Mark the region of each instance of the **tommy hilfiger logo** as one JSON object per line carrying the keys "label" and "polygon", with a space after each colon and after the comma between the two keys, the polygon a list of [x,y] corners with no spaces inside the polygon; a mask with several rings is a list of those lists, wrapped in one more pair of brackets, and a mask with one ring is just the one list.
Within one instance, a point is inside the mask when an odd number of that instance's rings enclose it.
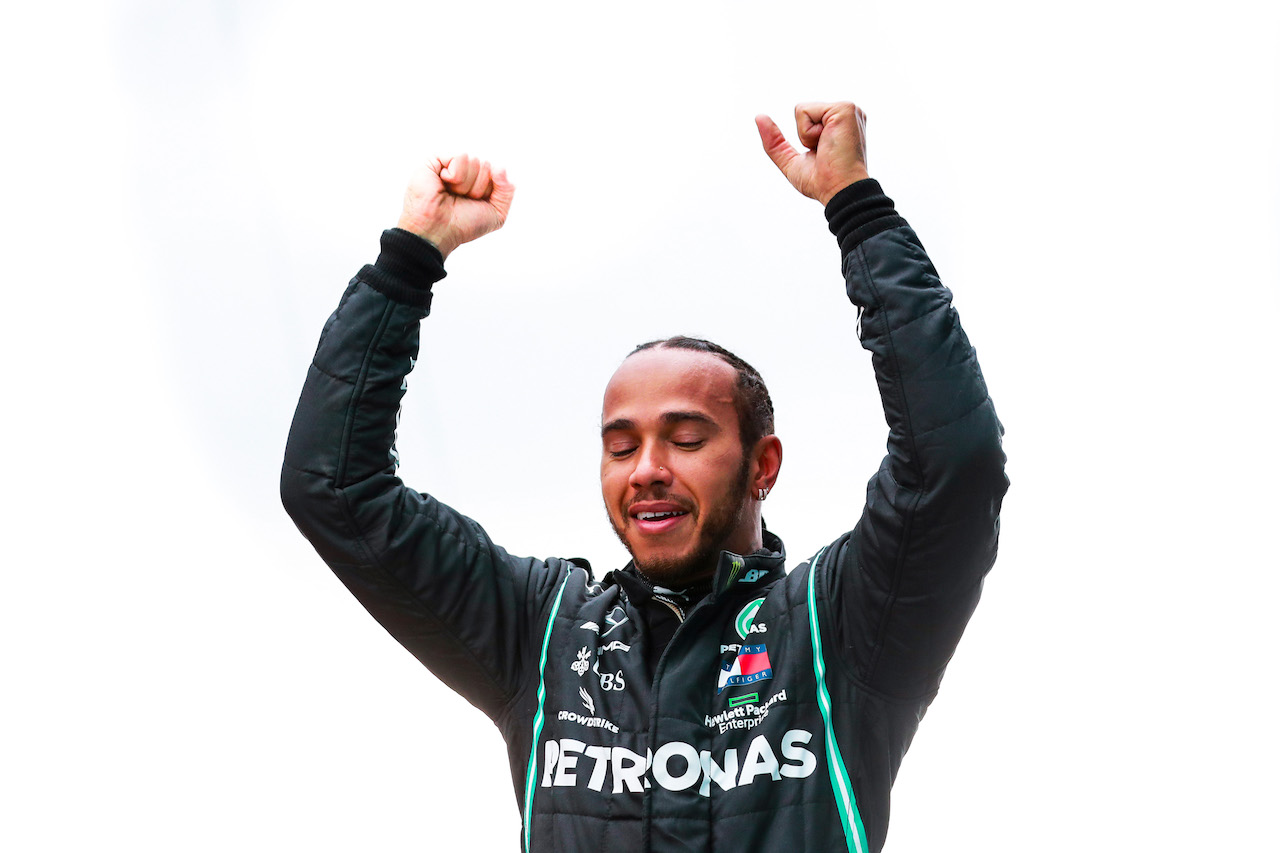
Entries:
{"label": "tommy hilfiger logo", "polygon": [[723,661],[718,679],[717,694],[732,686],[747,685],[772,678],[772,670],[765,644],[742,646],[732,660]]}

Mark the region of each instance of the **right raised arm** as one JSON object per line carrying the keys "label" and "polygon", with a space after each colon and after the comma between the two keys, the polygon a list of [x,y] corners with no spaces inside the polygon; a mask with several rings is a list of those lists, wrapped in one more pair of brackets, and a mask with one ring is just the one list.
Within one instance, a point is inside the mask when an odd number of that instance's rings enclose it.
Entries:
{"label": "right raised arm", "polygon": [[566,566],[512,557],[492,542],[479,525],[429,496],[406,487],[396,475],[395,431],[406,376],[418,356],[419,322],[429,311],[431,285],[444,277],[444,253],[501,226],[510,205],[512,188],[504,176],[470,157],[435,160],[414,175],[398,228],[383,232],[381,256],[354,277],[323,332],[303,389],[288,440],[281,479],[282,500],[295,523],[346,586],[391,634],[450,686],[495,718],[521,687],[535,625]]}

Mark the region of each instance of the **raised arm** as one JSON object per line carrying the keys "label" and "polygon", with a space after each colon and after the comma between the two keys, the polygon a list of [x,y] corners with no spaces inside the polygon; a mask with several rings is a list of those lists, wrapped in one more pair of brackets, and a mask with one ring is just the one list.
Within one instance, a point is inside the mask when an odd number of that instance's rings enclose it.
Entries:
{"label": "raised arm", "polygon": [[411,181],[398,227],[383,233],[381,256],[355,276],[325,327],[306,380],[290,433],[281,478],[281,497],[290,516],[345,585],[391,634],[450,686],[495,718],[520,689],[540,611],[566,566],[512,557],[491,542],[479,525],[429,496],[406,487],[396,475],[395,430],[406,377],[418,355],[419,323],[429,312],[432,284],[444,277],[443,258],[457,246],[502,226],[514,192],[504,174],[469,156],[429,162]]}
{"label": "raised arm", "polygon": [[890,698],[929,700],[979,598],[982,580],[995,560],[1001,501],[1008,484],[1003,471],[1002,431],[973,352],[945,289],[916,235],[875,182],[867,177],[864,113],[852,104],[801,104],[795,113],[804,155],[793,150],[770,118],[756,118],[766,152],[797,190],[824,203],[830,226],[840,242],[848,297],[859,310],[861,343],[870,352],[889,429],[888,454],[868,485],[866,509],[854,530],[836,540],[821,559],[819,576],[836,617],[836,635],[855,679]]}

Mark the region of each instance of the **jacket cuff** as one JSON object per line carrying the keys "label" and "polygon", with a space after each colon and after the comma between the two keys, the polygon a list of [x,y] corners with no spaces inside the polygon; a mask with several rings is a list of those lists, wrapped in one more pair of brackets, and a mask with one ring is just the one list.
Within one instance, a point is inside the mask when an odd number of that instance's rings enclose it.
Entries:
{"label": "jacket cuff", "polygon": [[831,231],[837,238],[843,254],[848,254],[862,242],[881,232],[907,223],[894,209],[892,199],[884,195],[882,188],[876,180],[867,178],[849,185],[832,197],[824,210]]}
{"label": "jacket cuff", "polygon": [[364,266],[357,275],[358,279],[394,301],[417,307],[429,314],[432,284],[446,277],[443,255],[431,242],[399,227],[383,231],[381,239],[381,252],[375,264]]}

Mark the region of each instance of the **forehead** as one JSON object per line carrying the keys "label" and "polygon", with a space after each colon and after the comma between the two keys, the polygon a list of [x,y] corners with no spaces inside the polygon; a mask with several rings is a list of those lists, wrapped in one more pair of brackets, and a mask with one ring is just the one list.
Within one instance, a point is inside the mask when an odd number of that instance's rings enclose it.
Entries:
{"label": "forehead", "polygon": [[630,355],[615,372],[604,391],[603,423],[619,419],[628,419],[640,423],[648,419],[659,418],[665,412],[699,411],[728,426],[736,425],[737,417],[735,405],[737,376],[732,366],[713,354],[672,348],[654,348]]}

